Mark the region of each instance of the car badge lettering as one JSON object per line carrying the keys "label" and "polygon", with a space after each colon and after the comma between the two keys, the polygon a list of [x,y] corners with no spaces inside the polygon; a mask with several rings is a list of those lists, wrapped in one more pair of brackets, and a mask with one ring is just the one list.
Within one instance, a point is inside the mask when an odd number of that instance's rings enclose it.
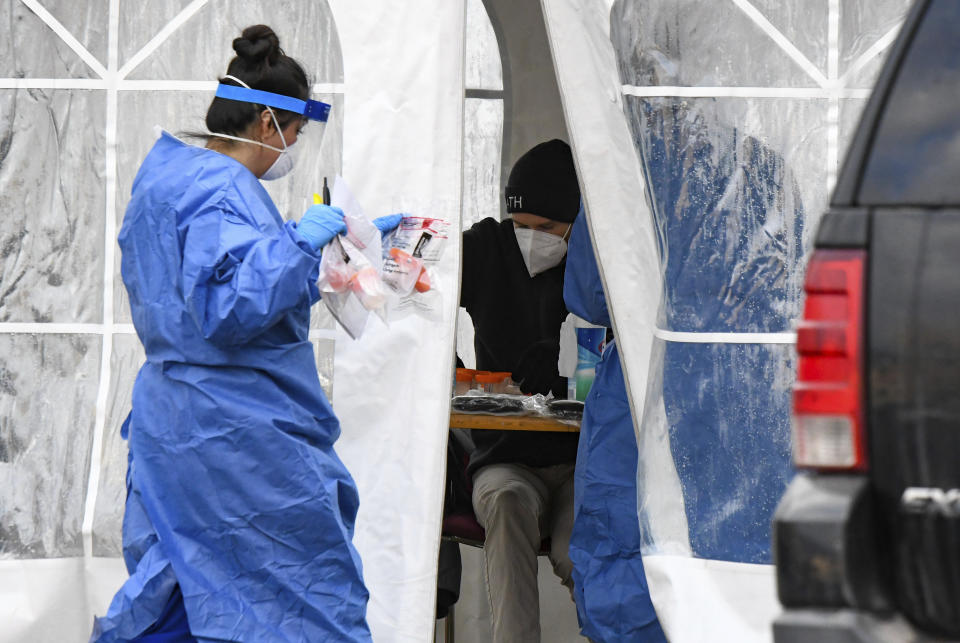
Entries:
{"label": "car badge lettering", "polygon": [[945,490],[937,488],[909,487],[904,490],[901,500],[901,505],[906,512],[916,514],[923,514],[938,513],[948,517],[955,517],[960,516],[960,489],[953,489]]}

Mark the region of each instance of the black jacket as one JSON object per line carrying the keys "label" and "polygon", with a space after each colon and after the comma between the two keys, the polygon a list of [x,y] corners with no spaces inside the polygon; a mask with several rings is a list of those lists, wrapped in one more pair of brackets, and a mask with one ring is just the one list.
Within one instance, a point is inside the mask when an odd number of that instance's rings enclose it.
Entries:
{"label": "black jacket", "polygon": [[[470,313],[474,325],[477,368],[481,370],[513,372],[519,358],[528,347],[541,340],[550,340],[559,345],[560,327],[568,312],[563,301],[563,279],[565,263],[530,278],[518,246],[510,218],[501,222],[488,218],[478,222],[463,234],[463,255],[460,304]],[[516,463],[539,467],[575,462],[578,435],[567,433],[474,430],[471,435],[477,447],[471,458],[469,469],[471,474],[482,466],[501,463]]]}

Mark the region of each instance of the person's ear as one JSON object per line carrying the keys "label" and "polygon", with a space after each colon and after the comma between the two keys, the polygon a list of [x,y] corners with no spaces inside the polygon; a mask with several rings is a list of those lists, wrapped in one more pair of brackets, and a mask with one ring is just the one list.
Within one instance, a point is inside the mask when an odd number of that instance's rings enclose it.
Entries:
{"label": "person's ear", "polygon": [[269,137],[275,128],[271,114],[269,110],[263,109],[260,115],[259,125],[258,130],[262,141]]}

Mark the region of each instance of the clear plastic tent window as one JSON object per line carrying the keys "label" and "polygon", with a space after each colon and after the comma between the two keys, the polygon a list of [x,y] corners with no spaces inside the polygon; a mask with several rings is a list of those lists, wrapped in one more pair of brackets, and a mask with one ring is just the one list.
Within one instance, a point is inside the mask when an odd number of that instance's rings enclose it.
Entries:
{"label": "clear plastic tent window", "polygon": [[[696,557],[748,563],[771,563],[769,527],[775,505],[790,479],[789,396],[793,373],[792,332],[801,311],[804,261],[837,171],[841,151],[873,80],[860,72],[877,57],[878,49],[895,32],[907,3],[885,3],[880,11],[862,12],[858,2],[821,3],[820,7],[740,0],[710,3],[616,1],[611,9],[610,36],[617,59],[625,113],[643,173],[659,249],[663,289],[657,320],[658,336],[643,424],[667,427],[677,477],[683,490],[688,533],[675,535]],[[677,545],[652,536],[648,529],[648,548],[653,552]],[[641,495],[657,493],[651,483]]]}
{"label": "clear plastic tent window", "polygon": [[562,0],[543,4],[591,229],[629,389],[638,433],[638,509],[647,578],[660,620],[671,641],[700,641],[722,633],[725,640],[770,640],[770,622],[779,610],[773,580],[770,525],[776,504],[794,473],[790,462],[789,412],[794,363],[795,324],[802,310],[802,271],[846,146],[884,55],[898,31],[909,2],[721,0],[706,3],[693,0]]}

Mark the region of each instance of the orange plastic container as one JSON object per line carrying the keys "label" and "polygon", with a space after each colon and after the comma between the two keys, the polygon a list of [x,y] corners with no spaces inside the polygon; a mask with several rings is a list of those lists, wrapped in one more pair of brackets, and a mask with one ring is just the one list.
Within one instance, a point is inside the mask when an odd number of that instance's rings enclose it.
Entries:
{"label": "orange plastic container", "polygon": [[457,368],[456,373],[454,392],[455,395],[463,395],[473,388],[474,378],[477,371],[473,369]]}
{"label": "orange plastic container", "polygon": [[502,373],[498,373],[483,371],[479,371],[475,376],[477,387],[487,393],[493,394],[502,392],[504,375]]}
{"label": "orange plastic container", "polygon": [[513,380],[512,380],[510,372],[494,372],[493,374],[501,377],[500,381],[495,386],[493,393],[504,394],[520,394],[519,388]]}

